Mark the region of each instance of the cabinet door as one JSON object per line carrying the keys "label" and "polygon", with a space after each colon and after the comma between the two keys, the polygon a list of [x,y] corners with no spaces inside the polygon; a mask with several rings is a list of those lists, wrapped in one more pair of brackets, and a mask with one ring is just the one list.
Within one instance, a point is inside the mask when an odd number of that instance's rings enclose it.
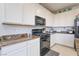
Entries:
{"label": "cabinet door", "polygon": [[1,25],[4,19],[5,19],[4,14],[4,4],[2,3],[0,3],[0,23]]}
{"label": "cabinet door", "polygon": [[51,47],[55,44],[55,40],[56,38],[55,34],[51,34],[50,37],[50,47]]}
{"label": "cabinet door", "polygon": [[48,12],[46,16],[46,26],[51,26],[52,28],[54,21],[54,16],[53,18],[54,15],[52,13]]}
{"label": "cabinet door", "polygon": [[19,3],[8,3],[6,4],[5,5],[5,15],[6,13],[5,18],[6,16],[5,22],[20,23],[22,22],[23,9],[23,4]]}
{"label": "cabinet door", "polygon": [[28,56],[40,56],[39,49],[41,49],[37,46],[31,46],[29,47],[28,48]]}
{"label": "cabinet door", "polygon": [[23,48],[15,50],[7,54],[7,56],[27,56],[27,52],[26,54],[27,50],[26,47],[23,47]]}
{"label": "cabinet door", "polygon": [[53,43],[56,43],[64,45],[71,47],[74,47],[74,34],[66,34],[60,33],[56,33],[54,34],[53,35],[51,41],[51,45],[53,45]]}
{"label": "cabinet door", "polygon": [[40,39],[39,38],[34,40],[28,41],[28,56],[40,56]]}
{"label": "cabinet door", "polygon": [[23,17],[23,24],[32,25],[36,24],[35,23],[35,18],[36,8],[36,4],[30,3],[31,4],[28,3],[26,4],[24,4],[24,8]]}
{"label": "cabinet door", "polygon": [[11,55],[15,56],[18,55],[19,57],[19,53],[21,55],[27,55],[28,54],[27,51],[27,45],[28,45],[27,41],[25,42],[23,42],[15,44],[2,47],[1,54],[2,55],[8,56],[6,55],[13,56]]}

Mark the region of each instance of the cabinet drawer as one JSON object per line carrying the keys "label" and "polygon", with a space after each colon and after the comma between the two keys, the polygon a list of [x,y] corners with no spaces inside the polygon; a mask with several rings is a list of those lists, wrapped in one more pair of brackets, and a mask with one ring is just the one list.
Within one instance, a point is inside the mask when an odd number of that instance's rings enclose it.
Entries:
{"label": "cabinet drawer", "polygon": [[21,49],[22,48],[26,46],[28,44],[26,42],[23,42],[15,44],[2,47],[2,52],[1,50],[2,54],[3,54],[11,52],[15,50]]}

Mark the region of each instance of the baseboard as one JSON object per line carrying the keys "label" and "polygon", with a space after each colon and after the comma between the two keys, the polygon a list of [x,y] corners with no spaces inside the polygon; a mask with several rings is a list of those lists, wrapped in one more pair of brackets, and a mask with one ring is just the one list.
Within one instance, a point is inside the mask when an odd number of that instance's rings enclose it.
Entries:
{"label": "baseboard", "polygon": [[50,48],[54,47],[56,44],[55,42],[51,47],[50,45]]}
{"label": "baseboard", "polygon": [[73,49],[75,48],[69,46],[57,43],[53,44],[50,48],[55,47],[53,46],[58,45],[66,47]]}

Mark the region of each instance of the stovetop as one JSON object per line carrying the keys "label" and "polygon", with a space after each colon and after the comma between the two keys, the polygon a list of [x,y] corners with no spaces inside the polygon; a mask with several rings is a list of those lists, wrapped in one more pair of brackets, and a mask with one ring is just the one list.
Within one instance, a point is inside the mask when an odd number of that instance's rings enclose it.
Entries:
{"label": "stovetop", "polygon": [[35,33],[32,35],[41,36],[49,35],[50,34],[44,33]]}

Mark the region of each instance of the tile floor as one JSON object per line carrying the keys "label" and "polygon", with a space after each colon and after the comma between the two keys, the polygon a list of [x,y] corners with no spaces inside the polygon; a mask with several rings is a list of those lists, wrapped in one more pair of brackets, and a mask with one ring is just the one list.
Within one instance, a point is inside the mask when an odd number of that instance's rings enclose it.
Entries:
{"label": "tile floor", "polygon": [[65,47],[60,45],[56,45],[54,46],[50,49],[60,53],[60,56],[77,56],[77,52],[72,48]]}

